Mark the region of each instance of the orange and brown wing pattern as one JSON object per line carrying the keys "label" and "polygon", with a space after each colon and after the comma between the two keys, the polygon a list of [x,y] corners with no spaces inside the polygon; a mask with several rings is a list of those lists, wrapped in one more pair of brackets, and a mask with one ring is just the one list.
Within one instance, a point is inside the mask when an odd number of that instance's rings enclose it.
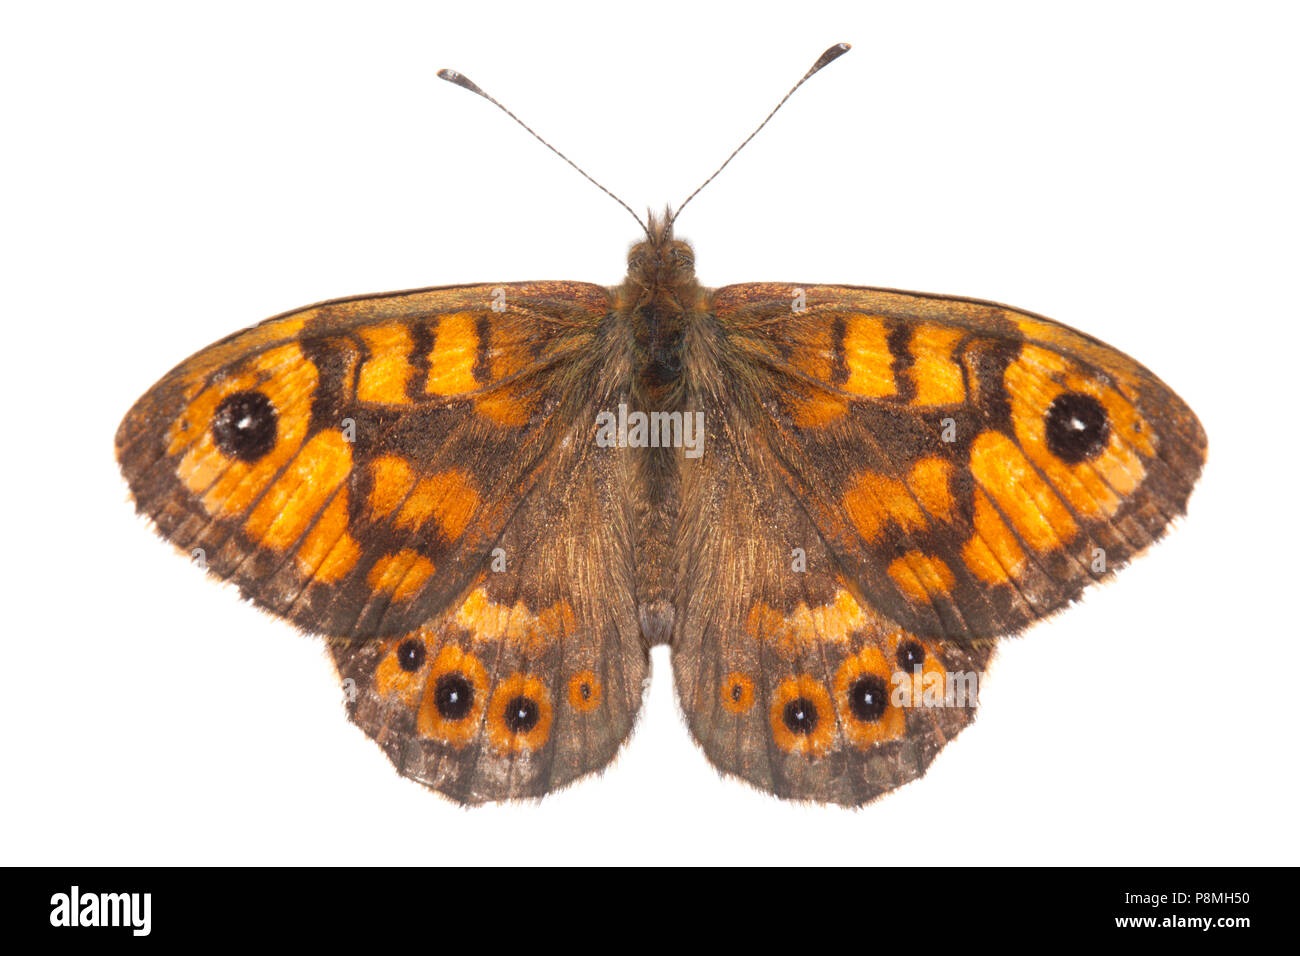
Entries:
{"label": "orange and brown wing pattern", "polygon": [[634,480],[631,460],[595,446],[594,410],[561,439],[555,465],[547,469],[501,537],[492,558],[449,609],[406,635],[358,643],[333,641],[332,651],[350,698],[349,716],[373,738],[401,773],[462,803],[540,796],[609,763],[635,722],[650,661],[636,621],[633,585],[631,484]]}
{"label": "orange and brown wing pattern", "polygon": [[413,632],[447,606],[473,579],[589,395],[583,391],[596,382],[594,340],[609,309],[608,293],[600,287],[565,281],[439,288],[331,301],[280,316],[229,337],[189,358],[148,391],[129,412],[117,432],[117,455],[139,510],[153,519],[160,533],[257,604],[311,631],[352,639]]}
{"label": "orange and brown wing pattern", "polygon": [[844,572],[819,531],[785,483],[764,431],[753,427],[733,393],[738,382],[721,376],[698,354],[686,407],[705,412],[705,453],[697,459],[682,459],[681,501],[673,568],[677,582],[672,659],[678,696],[692,733],[716,767],[784,798],[860,805],[922,775],[942,747],[974,719],[979,681],[992,649],[925,638],[883,615]]}
{"label": "orange and brown wing pattern", "polygon": [[[718,322],[722,375],[741,384],[733,399],[770,454],[785,489],[796,497],[846,576],[873,608],[919,636],[966,642],[1012,633],[1060,608],[1160,537],[1184,507],[1206,457],[1205,433],[1189,408],[1152,373],[1110,346],[1047,319],[993,303],[856,287],[755,284],[717,289],[710,307]],[[738,374],[756,364],[771,374]]]}

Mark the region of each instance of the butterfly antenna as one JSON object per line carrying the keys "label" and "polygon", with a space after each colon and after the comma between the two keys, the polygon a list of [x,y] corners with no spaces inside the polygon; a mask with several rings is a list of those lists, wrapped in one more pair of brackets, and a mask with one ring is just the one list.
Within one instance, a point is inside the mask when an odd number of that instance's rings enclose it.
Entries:
{"label": "butterfly antenna", "polygon": [[438,71],[438,77],[463,88],[487,100],[507,115],[536,139],[567,163],[594,185],[624,208],[638,223],[649,237],[649,231],[646,225],[630,206],[597,181],[569,158],[537,133],[500,102],[486,92],[467,77],[451,69],[442,69]]}
{"label": "butterfly antenna", "polygon": [[674,222],[688,203],[719,174],[752,139],[762,130],[777,112],[804,83],[816,73],[850,50],[852,45],[846,43],[839,43],[827,49],[807,72],[789,91],[758,126],[730,155],[723,164],[686,198],[672,215],[669,225]]}

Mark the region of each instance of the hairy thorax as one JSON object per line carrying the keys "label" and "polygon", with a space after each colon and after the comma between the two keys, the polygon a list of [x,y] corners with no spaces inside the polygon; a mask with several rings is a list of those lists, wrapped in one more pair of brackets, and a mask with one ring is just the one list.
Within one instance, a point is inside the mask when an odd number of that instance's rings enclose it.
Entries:
{"label": "hairy thorax", "polygon": [[703,291],[695,277],[693,250],[687,242],[673,239],[671,223],[651,216],[646,240],[633,247],[628,256],[628,273],[617,295],[618,312],[631,321],[633,330],[635,381],[641,396],[657,408],[674,408],[680,399],[680,382],[684,363],[682,352],[688,316],[701,308]]}

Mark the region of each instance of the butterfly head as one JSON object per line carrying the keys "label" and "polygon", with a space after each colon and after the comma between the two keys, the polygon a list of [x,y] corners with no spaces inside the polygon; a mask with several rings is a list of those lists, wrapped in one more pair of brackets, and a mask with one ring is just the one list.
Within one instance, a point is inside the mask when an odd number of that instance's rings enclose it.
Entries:
{"label": "butterfly head", "polygon": [[689,297],[681,295],[698,286],[694,269],[694,252],[689,243],[673,238],[673,227],[670,213],[662,219],[650,213],[645,240],[634,245],[628,254],[628,271],[625,286],[641,304],[667,295],[675,297],[680,301],[688,301]]}

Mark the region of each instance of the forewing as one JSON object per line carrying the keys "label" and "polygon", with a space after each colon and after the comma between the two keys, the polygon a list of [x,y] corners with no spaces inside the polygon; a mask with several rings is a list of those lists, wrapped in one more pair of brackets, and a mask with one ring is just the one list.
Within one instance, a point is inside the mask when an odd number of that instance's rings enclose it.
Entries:
{"label": "forewing", "polygon": [[1149,371],[1116,349],[1050,320],[993,303],[855,287],[758,284],[720,288],[713,297],[721,375],[745,382],[744,425],[762,437],[782,486],[795,497],[846,576],[874,609],[922,637],[967,641],[1013,633],[1070,602],[1090,583],[1106,577],[1155,540],[1181,515],[1204,460],[1207,440],[1198,420],[1181,399]]}
{"label": "forewing", "polygon": [[464,593],[522,502],[545,472],[554,449],[592,397],[596,338],[609,305],[605,289],[579,283],[543,282],[442,288],[333,301],[279,316],[206,348],[169,373],[137,402],[119,427],[116,452],[139,511],[152,518],[161,534],[220,578],[234,581],[248,599],[308,630],[350,640],[412,633]]}

